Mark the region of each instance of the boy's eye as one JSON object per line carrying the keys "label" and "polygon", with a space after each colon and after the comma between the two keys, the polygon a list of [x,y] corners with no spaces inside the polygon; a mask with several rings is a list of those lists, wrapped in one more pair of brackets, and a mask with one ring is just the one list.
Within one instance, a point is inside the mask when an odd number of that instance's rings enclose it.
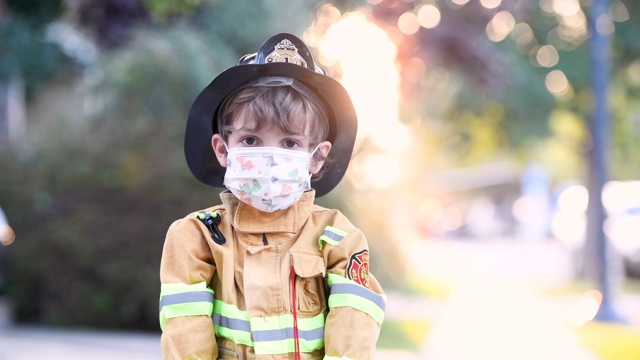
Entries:
{"label": "boy's eye", "polygon": [[256,138],[248,137],[243,139],[241,141],[244,145],[251,146],[255,145],[257,142]]}
{"label": "boy's eye", "polygon": [[298,142],[297,142],[293,140],[286,140],[284,143],[284,147],[290,149],[297,147],[299,145]]}

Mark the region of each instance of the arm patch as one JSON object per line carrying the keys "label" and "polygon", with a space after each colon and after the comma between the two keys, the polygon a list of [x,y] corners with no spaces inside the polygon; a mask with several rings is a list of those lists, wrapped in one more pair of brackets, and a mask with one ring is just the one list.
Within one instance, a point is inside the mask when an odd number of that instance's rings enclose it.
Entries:
{"label": "arm patch", "polygon": [[353,254],[350,258],[349,263],[347,267],[347,277],[351,280],[369,289],[369,253],[366,249],[359,252]]}

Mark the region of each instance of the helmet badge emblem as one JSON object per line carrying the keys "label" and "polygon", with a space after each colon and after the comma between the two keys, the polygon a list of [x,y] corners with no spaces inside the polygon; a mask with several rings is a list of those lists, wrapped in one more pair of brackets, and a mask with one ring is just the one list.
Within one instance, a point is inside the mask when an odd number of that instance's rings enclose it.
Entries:
{"label": "helmet badge emblem", "polygon": [[290,40],[285,39],[280,42],[274,47],[274,51],[269,54],[265,59],[266,63],[280,62],[291,63],[299,65],[307,68],[307,63],[298,52],[298,50],[295,46]]}

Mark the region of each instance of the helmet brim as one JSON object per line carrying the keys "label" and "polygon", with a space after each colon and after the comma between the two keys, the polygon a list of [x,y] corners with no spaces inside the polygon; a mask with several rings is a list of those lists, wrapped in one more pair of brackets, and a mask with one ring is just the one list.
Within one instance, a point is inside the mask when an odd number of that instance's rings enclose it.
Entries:
{"label": "helmet brim", "polygon": [[327,163],[329,167],[320,179],[311,183],[318,197],[325,195],[333,189],[343,178],[351,158],[357,132],[357,116],[353,105],[347,92],[339,82],[328,76],[294,64],[280,63],[271,63],[236,65],[219,74],[198,96],[192,106],[188,117],[185,135],[185,156],[190,170],[198,180],[208,185],[222,188],[226,169],[220,165],[212,149],[211,138],[218,131],[216,118],[221,105],[225,99],[247,82],[257,77],[274,76],[290,77],[301,82],[314,92],[324,102],[329,124],[329,135],[327,139],[333,144],[328,157],[332,160]]}

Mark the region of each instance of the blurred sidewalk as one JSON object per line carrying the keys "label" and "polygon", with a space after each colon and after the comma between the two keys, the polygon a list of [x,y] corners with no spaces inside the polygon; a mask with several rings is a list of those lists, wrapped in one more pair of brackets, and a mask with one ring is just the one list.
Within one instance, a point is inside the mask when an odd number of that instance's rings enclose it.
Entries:
{"label": "blurred sidewalk", "polygon": [[0,328],[0,360],[37,359],[60,360],[78,360],[82,359],[101,360],[113,359],[132,360],[154,360],[161,359],[160,342],[159,334],[152,334],[132,332],[116,332],[85,330],[67,330],[35,327],[5,326]]}
{"label": "blurred sidewalk", "polygon": [[479,271],[455,283],[449,303],[430,332],[422,352],[422,358],[434,360],[457,360],[476,359],[509,360],[513,359],[526,360],[566,360],[591,360],[598,359],[581,345],[576,335],[555,308],[540,295],[536,293],[526,281],[507,272],[500,274],[483,273]]}
{"label": "blurred sidewalk", "polygon": [[[443,360],[514,360],[540,360],[595,360],[599,358],[580,343],[575,329],[568,320],[579,308],[580,297],[544,296],[541,290],[561,287],[571,281],[573,273],[570,254],[555,243],[548,241],[526,241],[510,239],[497,239],[488,241],[468,240],[437,240],[415,243],[406,251],[407,261],[413,264],[417,275],[429,281],[450,284],[452,294],[446,299],[423,299],[390,293],[386,318],[423,318],[433,323],[419,354],[392,352],[387,357],[383,348],[380,352],[381,358]],[[617,309],[631,322],[631,326],[640,326],[640,302],[638,297],[615,298]]]}

